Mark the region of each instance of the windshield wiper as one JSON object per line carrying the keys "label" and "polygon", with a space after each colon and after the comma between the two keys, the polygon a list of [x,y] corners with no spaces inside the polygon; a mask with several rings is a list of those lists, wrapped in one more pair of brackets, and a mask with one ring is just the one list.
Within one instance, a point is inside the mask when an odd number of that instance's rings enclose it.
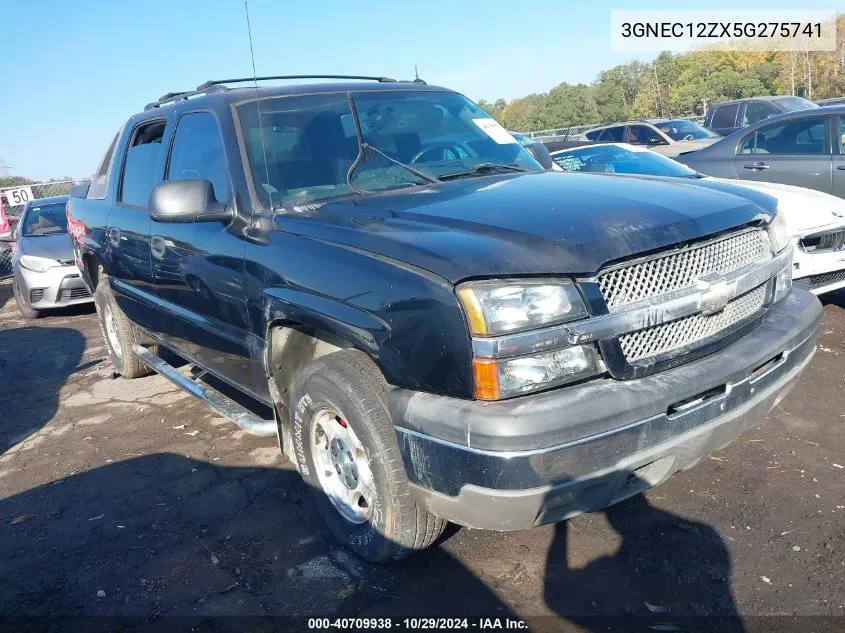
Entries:
{"label": "windshield wiper", "polygon": [[365,153],[368,149],[369,150],[383,157],[392,163],[405,169],[409,172],[421,179],[429,183],[436,183],[441,181],[437,178],[429,175],[411,166],[393,158],[377,148],[365,142],[361,146]]}
{"label": "windshield wiper", "polygon": [[519,172],[527,172],[529,170],[514,164],[509,164],[485,162],[476,165],[470,170],[448,174],[444,174],[439,177],[441,181],[445,180],[491,173],[496,171]]}

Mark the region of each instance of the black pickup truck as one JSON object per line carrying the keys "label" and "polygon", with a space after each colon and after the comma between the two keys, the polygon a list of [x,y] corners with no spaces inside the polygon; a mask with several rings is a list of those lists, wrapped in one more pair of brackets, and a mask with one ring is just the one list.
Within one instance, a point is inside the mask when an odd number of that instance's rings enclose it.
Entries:
{"label": "black pickup truck", "polygon": [[[66,211],[77,263],[94,296],[115,371],[130,379],[155,369],[253,433],[275,436],[310,488],[333,534],[360,555],[380,562],[433,544],[448,521],[479,528],[511,530],[552,522],[614,503],[661,482],[732,441],[783,398],[813,356],[821,306],[810,293],[791,287],[791,249],[773,198],[737,186],[704,181],[546,172],[512,136],[466,97],[443,88],[382,78],[342,77],[330,83],[237,87],[241,80],[205,83],[192,91],[166,95],[129,119],[120,130],[89,185],[76,189]],[[157,354],[160,345],[174,350],[192,365],[274,409],[275,420],[266,420],[172,365]]]}

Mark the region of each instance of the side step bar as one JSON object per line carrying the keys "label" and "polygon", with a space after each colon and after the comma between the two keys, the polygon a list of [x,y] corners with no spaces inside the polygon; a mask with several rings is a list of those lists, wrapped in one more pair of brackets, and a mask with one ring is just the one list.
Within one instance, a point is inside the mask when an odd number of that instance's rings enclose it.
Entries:
{"label": "side step bar", "polygon": [[275,421],[262,419],[208,385],[200,385],[178,371],[164,360],[154,355],[142,346],[135,344],[132,348],[133,353],[146,365],[182,389],[205,403],[218,414],[231,420],[249,434],[264,437],[275,437],[277,433],[277,426]]}

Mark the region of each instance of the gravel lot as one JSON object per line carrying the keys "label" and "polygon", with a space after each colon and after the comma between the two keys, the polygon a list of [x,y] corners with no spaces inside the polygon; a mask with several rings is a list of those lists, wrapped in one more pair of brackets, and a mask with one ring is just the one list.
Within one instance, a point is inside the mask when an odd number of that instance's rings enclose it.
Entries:
{"label": "gravel lot", "polygon": [[527,617],[558,614],[574,630],[606,630],[607,623],[589,616],[643,614],[644,620],[681,615],[744,616],[746,629],[789,620],[758,619],[752,616],[840,616],[839,620],[801,620],[797,630],[845,629],[845,293],[826,300],[824,325],[816,358],[796,389],[761,425],[726,450],[646,494],[602,512],[517,534],[452,529],[438,546],[403,563],[383,569],[360,562],[335,544],[315,513],[292,465],[279,455],[275,441],[248,436],[157,376],[131,381],[113,378],[92,307],[57,313],[30,323],[19,318],[8,281],[0,283],[0,586],[0,615],[76,616],[99,615],[133,616],[139,622],[166,622],[169,615],[255,615],[419,616],[437,614]]}

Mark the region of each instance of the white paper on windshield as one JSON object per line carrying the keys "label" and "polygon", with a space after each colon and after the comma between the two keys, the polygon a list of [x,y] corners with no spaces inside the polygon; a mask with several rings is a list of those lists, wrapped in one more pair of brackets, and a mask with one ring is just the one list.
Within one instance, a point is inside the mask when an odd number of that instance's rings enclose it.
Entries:
{"label": "white paper on windshield", "polygon": [[508,131],[492,118],[479,118],[472,121],[492,139],[499,144],[519,143]]}

